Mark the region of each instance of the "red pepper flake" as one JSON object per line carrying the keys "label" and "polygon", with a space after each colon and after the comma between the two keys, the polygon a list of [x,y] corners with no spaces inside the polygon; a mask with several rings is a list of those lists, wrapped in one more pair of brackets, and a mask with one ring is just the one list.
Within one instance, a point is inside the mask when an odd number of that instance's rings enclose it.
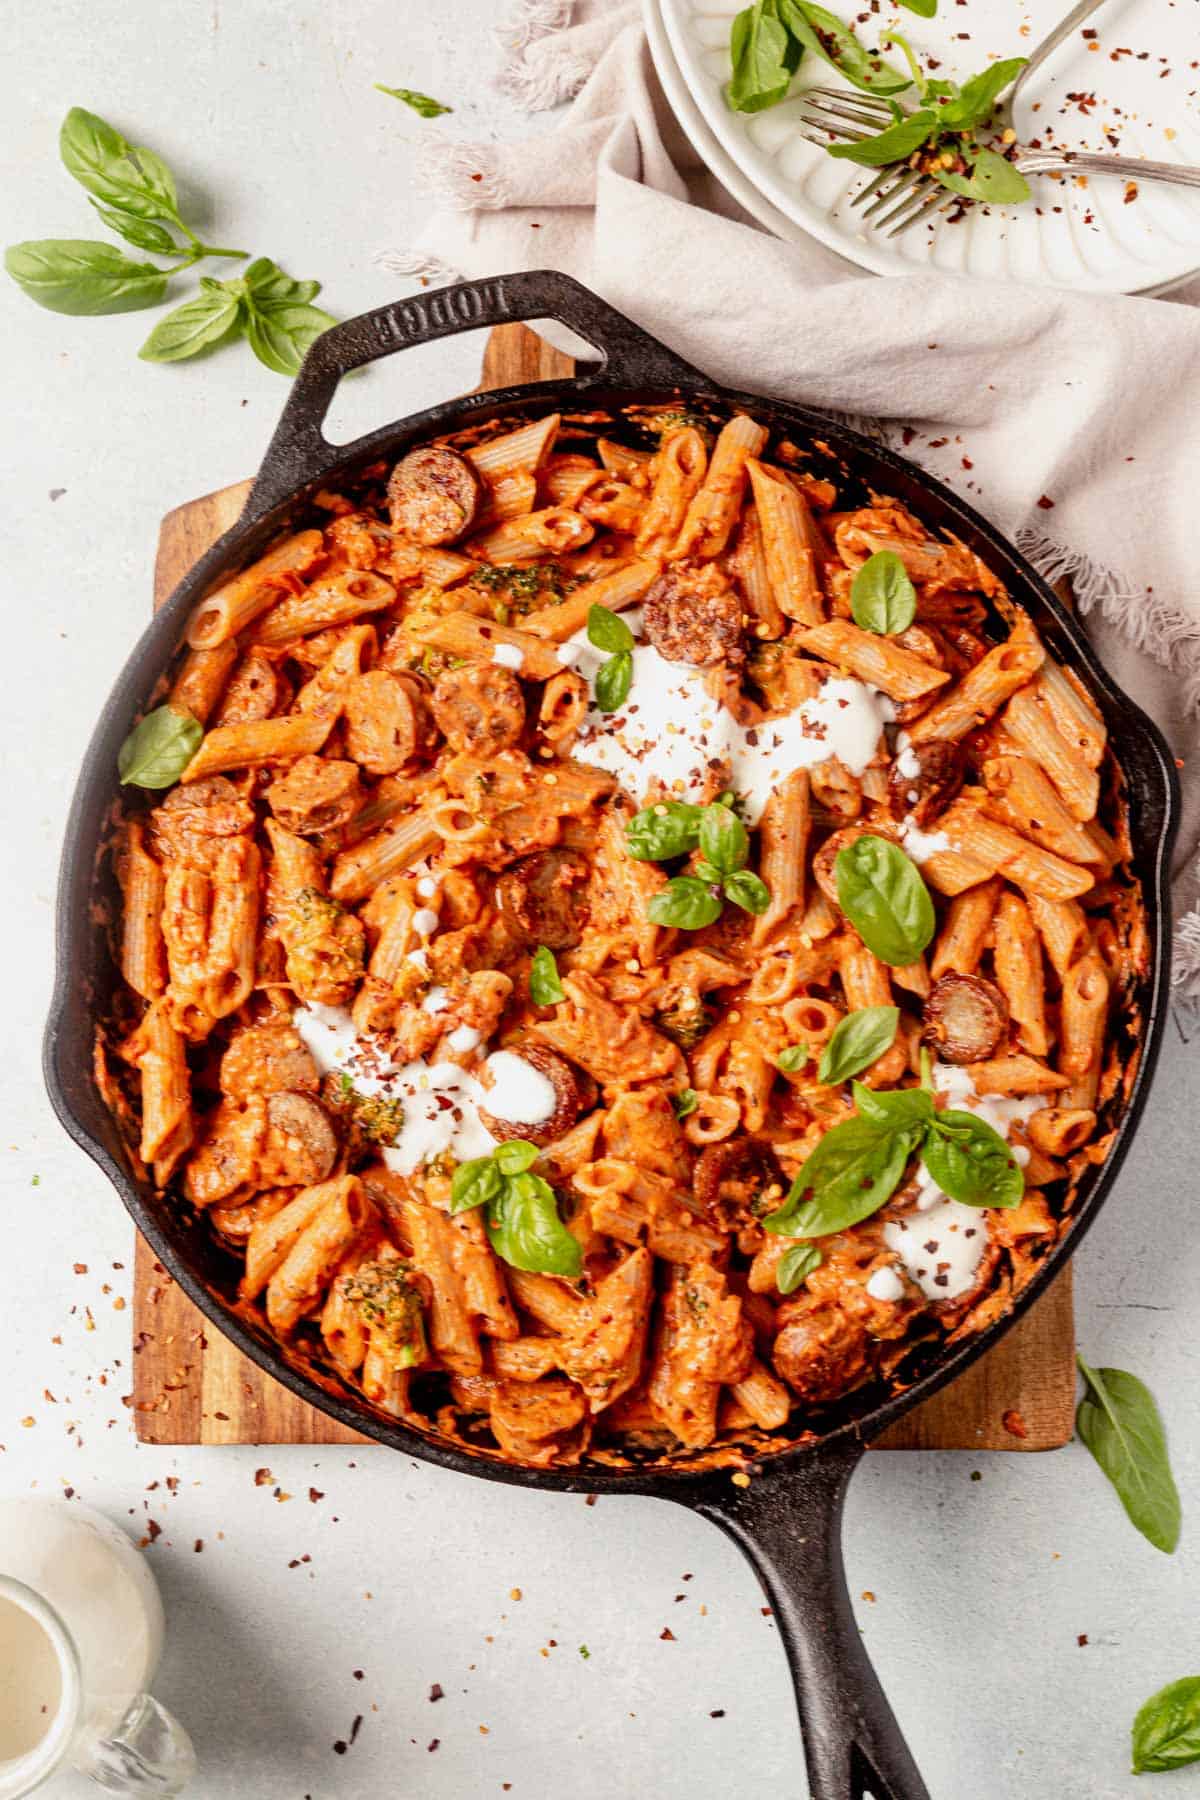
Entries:
{"label": "red pepper flake", "polygon": [[962,467],[966,470],[971,470],[974,466],[972,459],[964,455],[961,460]]}
{"label": "red pepper flake", "polygon": [[1124,191],[1123,204],[1128,205],[1137,199],[1139,191],[1137,182],[1131,180],[1126,183]]}
{"label": "red pepper flake", "polygon": [[315,1504],[325,1497],[324,1493],[314,1487],[310,1486],[308,1493],[309,1501]]}
{"label": "red pepper flake", "polygon": [[431,1753],[435,1752],[439,1747],[441,1739],[435,1738],[430,1741],[427,1747],[427,1751]]}
{"label": "red pepper flake", "polygon": [[194,1542],[194,1553],[201,1553],[204,1548],[204,1540],[201,1538],[197,1538]]}
{"label": "red pepper flake", "polygon": [[1040,509],[1046,510],[1050,510],[1054,508],[1055,504],[1055,500],[1044,494],[1038,498],[1037,504]]}
{"label": "red pepper flake", "polygon": [[949,438],[944,436],[939,438],[929,440],[929,448],[941,448],[948,444]]}
{"label": "red pepper flake", "polygon": [[664,1627],[660,1634],[660,1640],[665,1641],[676,1641],[675,1634],[671,1631],[669,1627]]}
{"label": "red pepper flake", "polygon": [[261,1467],[254,1472],[254,1483],[256,1487],[268,1486],[274,1479],[270,1469],[265,1467]]}
{"label": "red pepper flake", "polygon": [[364,1671],[360,1669],[357,1669],[352,1672],[354,1680],[362,1681],[364,1678]]}
{"label": "red pepper flake", "polygon": [[917,435],[915,429],[908,426],[902,427],[902,442],[905,447],[909,446],[913,442]]}
{"label": "red pepper flake", "polygon": [[340,1756],[347,1754],[348,1748],[348,1744],[343,1740],[338,1739],[332,1746],[334,1753]]}
{"label": "red pepper flake", "polygon": [[1081,33],[1082,37],[1086,40],[1093,40],[1097,38],[1098,34],[1094,28],[1084,28]]}
{"label": "red pepper flake", "polygon": [[1002,1415],[1002,1426],[1009,1435],[1019,1439],[1026,1439],[1028,1435],[1028,1428],[1020,1412],[1011,1408]]}
{"label": "red pepper flake", "polygon": [[430,1703],[440,1701],[444,1696],[444,1689],[440,1683],[435,1682],[431,1686],[428,1697]]}
{"label": "red pepper flake", "polygon": [[363,1722],[363,1715],[356,1715],[353,1721],[350,1734],[349,1742],[352,1746],[357,1738]]}
{"label": "red pepper flake", "polygon": [[1077,1638],[1077,1643],[1079,1647],[1085,1647],[1089,1644],[1088,1634],[1079,1634]]}
{"label": "red pepper flake", "polygon": [[710,1711],[709,1716],[714,1719],[724,1718],[726,1716],[725,1709],[714,1709]]}
{"label": "red pepper flake", "polygon": [[585,1498],[585,1504],[590,1507],[596,1504],[598,1497],[597,1493],[589,1493]]}
{"label": "red pepper flake", "polygon": [[84,1263],[75,1263],[73,1266],[74,1272],[78,1275],[86,1275],[88,1272],[88,1265]]}

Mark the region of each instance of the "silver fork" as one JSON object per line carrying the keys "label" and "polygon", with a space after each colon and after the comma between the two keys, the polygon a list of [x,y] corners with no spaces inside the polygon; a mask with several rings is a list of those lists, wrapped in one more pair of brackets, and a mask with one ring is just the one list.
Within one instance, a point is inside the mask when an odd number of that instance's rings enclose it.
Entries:
{"label": "silver fork", "polygon": [[[955,203],[959,197],[921,170],[888,164],[851,201],[852,207],[866,206],[862,216],[878,231],[892,225],[886,236],[893,239],[930,214]],[[856,90],[815,87],[798,96],[805,124],[816,129],[802,133],[809,141],[824,145],[828,135],[859,142],[893,121],[887,101]],[[1200,171],[1183,165],[1094,153],[1037,149],[1018,145],[1012,159],[1016,168],[1024,174],[1066,171],[1115,174],[1130,179],[1153,179],[1200,187]],[[1081,0],[1033,51],[1008,95],[998,103],[993,117],[1000,133],[1012,129],[1014,105],[1022,87],[1042,63],[1102,4],[1104,0]]]}

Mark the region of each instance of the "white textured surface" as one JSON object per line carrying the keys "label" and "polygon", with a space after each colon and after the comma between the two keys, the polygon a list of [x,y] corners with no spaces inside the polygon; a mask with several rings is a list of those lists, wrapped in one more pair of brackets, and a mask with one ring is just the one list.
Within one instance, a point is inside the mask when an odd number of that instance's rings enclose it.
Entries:
{"label": "white textured surface", "polygon": [[[169,1638],[159,1691],[193,1730],[203,1763],[196,1800],[462,1800],[511,1790],[532,1800],[606,1800],[633,1792],[680,1800],[805,1791],[792,1702],[775,1632],[737,1552],[705,1524],[659,1502],[541,1497],[446,1475],[379,1451],[137,1449],[120,1396],[128,1390],[131,1229],[106,1183],[59,1133],[43,1097],[36,1053],[50,982],[50,910],[62,816],[95,709],[147,612],[156,521],[167,508],[251,470],[287,387],[235,348],[193,367],[153,369],[134,360],[145,319],[70,320],[37,311],[3,281],[6,688],[2,787],[4,964],[0,1297],[0,1492],[75,1491],[136,1531],[152,1516],[163,1534],[148,1554],[165,1587]],[[1142,1698],[1167,1679],[1200,1670],[1196,1607],[1200,1423],[1197,1419],[1196,1061],[1173,1037],[1137,1150],[1079,1264],[1081,1340],[1091,1359],[1129,1366],[1150,1379],[1165,1409],[1185,1506],[1184,1547],[1169,1561],[1137,1539],[1086,1455],[874,1457],[855,1479],[847,1520],[851,1588],[871,1652],[937,1800],[1146,1800],[1127,1770],[1127,1723]],[[493,58],[480,3],[376,4],[134,0],[104,21],[77,0],[52,0],[30,16],[1,126],[5,237],[88,234],[87,207],[57,166],[54,133],[69,103],[89,104],[150,141],[212,202],[219,234],[325,280],[328,305],[343,316],[393,296],[397,285],[369,265],[373,248],[413,237],[427,203],[409,187],[410,149],[427,130],[513,135],[525,128],[488,87]],[[472,385],[477,344],[413,353],[351,386],[360,426]],[[369,90],[372,79],[426,88],[460,109],[431,127]],[[1200,1771],[1170,1779],[1177,1800],[1200,1795]],[[344,1758],[332,1750],[361,1712],[361,1734]],[[65,1800],[95,1791],[70,1778],[52,1791]]]}
{"label": "white textured surface", "polygon": [[[847,257],[879,272],[912,273],[922,268],[1119,293],[1147,289],[1180,279],[1196,267],[1200,230],[1200,197],[1186,189],[1145,182],[1131,205],[1120,179],[1034,177],[1032,201],[1012,208],[969,207],[957,222],[922,223],[893,240],[863,224],[851,201],[872,173],[834,159],[805,138],[798,94],[807,86],[831,84],[855,92],[819,58],[805,57],[792,97],[758,115],[733,114],[722,97],[729,74],[729,33],[740,0],[647,0],[661,15],[684,81],[723,150],[774,206]],[[1015,123],[1021,141],[1197,165],[1200,160],[1200,109],[1194,80],[1195,0],[1112,0],[1089,23],[1090,41],[1075,33],[1030,80],[1020,97]],[[964,80],[997,58],[1030,54],[1068,9],[1058,0],[976,0],[943,6],[928,21],[874,0],[870,12],[857,14],[866,44],[880,47],[889,28],[899,30],[940,76]],[[893,66],[904,67],[899,48],[885,54]]]}

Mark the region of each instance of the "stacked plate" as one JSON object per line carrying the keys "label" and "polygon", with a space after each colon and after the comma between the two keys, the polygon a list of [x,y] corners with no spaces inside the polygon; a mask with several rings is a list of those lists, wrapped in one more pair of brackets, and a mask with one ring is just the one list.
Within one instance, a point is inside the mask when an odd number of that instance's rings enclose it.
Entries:
{"label": "stacked plate", "polygon": [[[955,221],[942,214],[893,240],[870,230],[849,202],[873,172],[830,156],[803,136],[798,96],[806,85],[846,85],[829,66],[806,54],[788,100],[758,115],[734,114],[725,103],[731,23],[743,0],[644,0],[649,45],[666,95],[700,156],[745,209],[781,238],[816,237],[847,258],[879,273],[940,272],[1110,292],[1164,292],[1200,269],[1200,191],[1143,181],[1131,192],[1124,179],[1103,176],[1031,177],[1032,199],[1015,208],[967,207]],[[1091,37],[1077,32],[1022,90],[1015,122],[1021,142],[1032,140],[1200,166],[1200,87],[1196,79],[1195,0],[1164,7],[1156,0],[1111,0],[1093,16]],[[940,76],[963,80],[997,58],[1027,54],[1064,15],[1070,0],[942,0],[932,20],[893,11],[885,0],[864,28],[851,10],[842,13],[873,49],[893,25]]]}

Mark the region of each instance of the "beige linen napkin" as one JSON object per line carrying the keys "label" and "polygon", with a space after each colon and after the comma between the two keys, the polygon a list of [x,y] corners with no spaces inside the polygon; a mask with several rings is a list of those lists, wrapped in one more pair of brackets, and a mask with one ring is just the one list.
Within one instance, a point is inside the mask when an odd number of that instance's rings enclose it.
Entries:
{"label": "beige linen napkin", "polygon": [[461,143],[442,130],[422,147],[417,174],[444,203],[416,248],[380,252],[381,266],[431,281],[550,265],[576,276],[720,382],[858,416],[978,506],[1051,580],[1069,574],[1090,632],[1110,671],[1166,732],[1182,765],[1185,807],[1176,858],[1176,976],[1180,997],[1200,998],[1200,783],[1188,763],[1200,764],[1200,308],[922,274],[881,279],[865,275],[815,241],[781,242],[755,226],[697,162],[658,88],[636,5],[580,0],[521,0],[501,31],[502,85],[520,104],[541,109],[578,94],[556,127],[519,143]]}

